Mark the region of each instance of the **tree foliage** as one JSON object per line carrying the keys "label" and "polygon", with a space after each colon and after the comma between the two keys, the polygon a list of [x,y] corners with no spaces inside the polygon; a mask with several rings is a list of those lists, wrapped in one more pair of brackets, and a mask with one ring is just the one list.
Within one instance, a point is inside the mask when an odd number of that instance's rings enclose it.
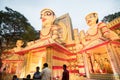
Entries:
{"label": "tree foliage", "polygon": [[117,12],[113,14],[110,14],[106,16],[101,20],[106,23],[111,21],[118,17],[120,17],[120,12]]}
{"label": "tree foliage", "polygon": [[0,45],[1,45],[0,47],[1,49],[6,48],[10,48],[14,46],[15,46],[15,44],[16,40],[21,39],[25,41],[29,41],[34,40],[39,38],[38,33],[31,25],[25,17],[20,13],[11,9],[12,8],[5,7],[6,11],[1,10],[0,13]]}

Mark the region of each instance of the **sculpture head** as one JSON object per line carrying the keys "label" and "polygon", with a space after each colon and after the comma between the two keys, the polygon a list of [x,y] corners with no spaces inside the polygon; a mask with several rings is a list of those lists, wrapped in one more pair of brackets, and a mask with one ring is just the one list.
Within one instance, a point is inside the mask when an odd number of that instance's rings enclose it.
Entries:
{"label": "sculpture head", "polygon": [[24,43],[22,40],[17,40],[16,45],[18,47],[22,47]]}
{"label": "sculpture head", "polygon": [[43,27],[53,24],[55,19],[56,19],[55,13],[50,9],[45,8],[45,9],[42,10],[40,16],[41,14],[42,25]]}
{"label": "sculpture head", "polygon": [[95,26],[98,22],[98,14],[94,12],[92,13],[90,13],[85,17],[87,25],[91,27]]}

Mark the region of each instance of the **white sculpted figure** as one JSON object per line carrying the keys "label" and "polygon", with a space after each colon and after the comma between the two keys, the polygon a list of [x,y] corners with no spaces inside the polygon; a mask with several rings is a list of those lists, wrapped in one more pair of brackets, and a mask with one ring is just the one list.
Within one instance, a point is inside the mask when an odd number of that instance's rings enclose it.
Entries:
{"label": "white sculpted figure", "polygon": [[23,50],[23,47],[22,47],[24,43],[22,40],[17,40],[16,45],[17,46],[12,49],[15,53],[16,52]]}
{"label": "white sculpted figure", "polygon": [[83,44],[86,45],[88,46],[86,47],[94,46],[92,45],[98,44],[107,40],[115,40],[120,39],[117,34],[112,31],[111,30],[107,28],[106,24],[102,22],[98,23],[98,14],[96,13],[91,13],[89,14],[85,17],[87,25],[89,26],[89,29],[87,30]]}
{"label": "white sculpted figure", "polygon": [[[17,46],[13,48],[8,50],[4,51],[2,55],[1,56],[2,59],[9,59],[7,60],[11,59],[9,60],[13,59],[15,60],[19,59],[23,59],[24,57],[22,55],[22,58],[19,54],[15,54],[15,52],[18,52],[23,50],[25,48],[22,47],[24,43],[22,40],[17,40],[16,45]],[[4,53],[5,52],[10,53],[12,54],[8,54]]]}
{"label": "white sculpted figure", "polygon": [[[43,9],[41,12],[41,17],[42,25],[42,29],[40,33],[40,39],[47,39],[52,38],[52,27],[55,27],[57,31],[57,27],[52,25],[54,24],[54,22],[56,18],[55,14],[52,10],[48,9]],[[57,32],[56,31],[53,33],[56,33],[56,37],[55,35],[53,39],[57,37]]]}
{"label": "white sculpted figure", "polygon": [[42,27],[41,34],[40,35],[41,41],[42,39],[45,40],[45,39],[50,40],[47,42],[51,43],[53,41],[60,43],[63,43],[66,38],[67,33],[66,32],[66,26],[62,23],[58,22],[56,25],[55,21],[56,17],[54,12],[50,9],[43,9],[41,12]]}
{"label": "white sculpted figure", "polygon": [[51,9],[46,8],[42,10],[41,11],[40,13],[41,17],[40,18],[42,22],[42,29],[40,31],[40,39],[35,41],[33,42],[35,43],[28,42],[29,45],[26,46],[24,50],[33,48],[44,45],[56,42],[60,44],[64,44],[67,36],[68,31],[67,33],[67,29],[65,25],[65,24],[59,21],[57,23],[56,19],[56,15],[55,14]]}
{"label": "white sculpted figure", "polygon": [[17,52],[23,50],[23,47],[22,47],[24,43],[22,40],[17,40],[16,42],[16,46],[14,48],[3,51],[6,52],[12,52],[10,53],[14,52],[12,53]]}
{"label": "white sculpted figure", "polygon": [[58,43],[63,44],[66,38],[67,33],[66,35],[67,31],[66,30],[66,26],[62,23],[61,22],[55,23],[56,17],[54,12],[50,9],[45,8],[45,9],[42,10],[40,16],[41,14],[41,18],[40,18],[42,22],[42,28],[40,32],[40,40],[36,42],[35,41],[35,45],[34,43],[31,47],[35,47],[48,44],[51,43],[57,42]]}

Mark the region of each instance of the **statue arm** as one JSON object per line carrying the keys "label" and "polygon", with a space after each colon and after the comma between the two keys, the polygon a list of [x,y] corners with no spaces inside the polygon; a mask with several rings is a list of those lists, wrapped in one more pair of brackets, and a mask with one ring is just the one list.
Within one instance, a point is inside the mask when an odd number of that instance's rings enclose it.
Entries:
{"label": "statue arm", "polygon": [[113,31],[108,28],[107,27],[105,23],[101,23],[98,25],[102,33],[103,37],[104,37],[111,40],[115,40],[119,39],[119,36]]}
{"label": "statue arm", "polygon": [[60,34],[61,34],[61,39],[63,42],[66,41],[67,37],[68,34],[66,33],[68,33],[67,28],[65,24],[61,22],[58,23],[58,24],[60,28],[62,31]]}
{"label": "statue arm", "polygon": [[54,40],[58,39],[58,25],[53,25],[52,28],[52,39]]}

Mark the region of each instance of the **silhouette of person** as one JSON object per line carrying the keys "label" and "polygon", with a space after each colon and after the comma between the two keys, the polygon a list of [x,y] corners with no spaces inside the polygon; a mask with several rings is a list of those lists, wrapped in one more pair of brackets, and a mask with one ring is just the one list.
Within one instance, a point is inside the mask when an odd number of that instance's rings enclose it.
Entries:
{"label": "silhouette of person", "polygon": [[52,80],[51,77],[51,71],[48,67],[48,64],[46,63],[43,64],[43,69],[41,73],[41,78],[42,76],[41,80]]}
{"label": "silhouette of person", "polygon": [[41,72],[39,71],[40,69],[41,68],[37,66],[36,69],[36,71],[33,76],[33,79],[41,79]]}
{"label": "silhouette of person", "polygon": [[23,80],[31,80],[31,75],[29,74],[25,77],[27,78],[23,78]]}
{"label": "silhouette of person", "polygon": [[31,77],[31,75],[29,73],[27,76],[27,79],[30,79]]}
{"label": "silhouette of person", "polygon": [[64,69],[62,76],[62,80],[69,80],[69,70],[68,72],[67,67],[64,63],[63,67],[63,71]]}
{"label": "silhouette of person", "polygon": [[27,75],[25,80],[30,80],[31,76],[29,73],[28,75]]}
{"label": "silhouette of person", "polygon": [[17,75],[13,75],[13,79],[11,80],[19,80],[17,77]]}

